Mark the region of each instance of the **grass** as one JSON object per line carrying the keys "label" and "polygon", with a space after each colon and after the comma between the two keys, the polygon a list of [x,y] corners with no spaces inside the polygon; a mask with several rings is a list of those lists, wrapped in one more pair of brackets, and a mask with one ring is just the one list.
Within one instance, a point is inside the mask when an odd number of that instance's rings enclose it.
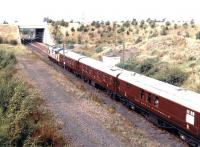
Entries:
{"label": "grass", "polygon": [[[20,36],[18,27],[16,25],[12,25],[8,24],[7,25],[3,24],[0,24],[0,39],[1,37],[4,43],[9,43],[13,45],[15,45],[19,43],[20,41]],[[0,44],[2,43],[0,40]]]}

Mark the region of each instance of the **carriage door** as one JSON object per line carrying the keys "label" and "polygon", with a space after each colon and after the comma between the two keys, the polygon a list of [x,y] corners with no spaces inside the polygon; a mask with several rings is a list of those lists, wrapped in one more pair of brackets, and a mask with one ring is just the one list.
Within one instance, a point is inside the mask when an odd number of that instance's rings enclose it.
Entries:
{"label": "carriage door", "polygon": [[187,109],[186,116],[186,122],[192,125],[194,125],[195,117],[195,112],[192,111]]}

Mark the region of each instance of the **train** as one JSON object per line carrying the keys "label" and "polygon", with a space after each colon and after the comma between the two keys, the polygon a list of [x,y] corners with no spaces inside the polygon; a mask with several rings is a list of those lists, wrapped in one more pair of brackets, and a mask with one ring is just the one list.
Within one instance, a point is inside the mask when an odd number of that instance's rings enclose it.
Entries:
{"label": "train", "polygon": [[106,64],[102,62],[80,54],[76,53],[71,50],[68,50],[53,46],[55,47],[49,47],[48,54],[49,59],[54,62],[73,73],[78,77],[82,79],[92,85],[98,88],[105,90],[111,97],[116,99],[126,104],[129,108],[139,112],[156,125],[162,128],[166,128],[174,131],[185,141],[191,146],[200,146],[200,94],[180,87],[174,86],[170,84],[133,72],[122,69],[116,66],[111,66]]}

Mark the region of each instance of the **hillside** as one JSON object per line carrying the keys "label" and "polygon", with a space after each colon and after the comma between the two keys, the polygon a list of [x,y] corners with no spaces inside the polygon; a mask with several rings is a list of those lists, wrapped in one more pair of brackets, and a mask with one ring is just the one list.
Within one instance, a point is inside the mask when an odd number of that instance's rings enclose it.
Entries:
{"label": "hillside", "polygon": [[[57,43],[75,44],[74,51],[97,59],[101,59],[102,55],[114,55],[121,56],[124,60],[128,70],[132,70],[141,73],[136,66],[147,64],[154,68],[147,72],[142,74],[161,80],[160,75],[164,76],[164,69],[169,69],[168,71],[172,70],[176,75],[170,76],[176,79],[176,78],[180,71],[184,75],[179,75],[185,78],[179,77],[177,78],[182,78],[180,83],[174,84],[172,81],[172,84],[190,89],[195,91],[200,92],[200,73],[199,75],[200,67],[199,63],[200,61],[200,42],[197,34],[200,30],[200,25],[193,22],[195,21],[180,23],[168,22],[157,22],[151,19],[139,21],[133,19],[132,21],[114,22],[101,22],[95,21],[89,24],[85,24],[61,21],[54,21],[52,20],[48,21],[53,36]],[[136,65],[130,68],[127,66],[132,66]],[[134,58],[134,61],[129,62]],[[124,47],[124,54],[123,51],[123,45]]]}
{"label": "hillside", "polygon": [[19,29],[16,25],[4,24],[0,24],[0,37],[3,41],[1,42],[7,43],[13,41],[17,41],[18,44],[21,43]]}

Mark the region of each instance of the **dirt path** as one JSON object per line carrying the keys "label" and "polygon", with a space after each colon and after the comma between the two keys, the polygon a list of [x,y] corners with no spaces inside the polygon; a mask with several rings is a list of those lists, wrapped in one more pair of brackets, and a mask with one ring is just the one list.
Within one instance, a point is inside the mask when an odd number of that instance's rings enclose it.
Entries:
{"label": "dirt path", "polygon": [[[108,98],[108,96],[101,92],[95,91],[95,89],[78,80],[75,82],[76,77],[67,72],[59,72],[35,56],[31,54],[28,58],[24,57],[19,59],[19,67],[33,84],[40,89],[50,110],[55,114],[63,128],[63,132],[66,138],[71,138],[71,142],[70,146],[107,146],[111,147],[130,146],[187,146],[172,135],[153,126],[153,125],[137,114],[129,110],[123,105]],[[55,68],[59,70],[59,67]],[[101,100],[98,99],[100,96]]]}

